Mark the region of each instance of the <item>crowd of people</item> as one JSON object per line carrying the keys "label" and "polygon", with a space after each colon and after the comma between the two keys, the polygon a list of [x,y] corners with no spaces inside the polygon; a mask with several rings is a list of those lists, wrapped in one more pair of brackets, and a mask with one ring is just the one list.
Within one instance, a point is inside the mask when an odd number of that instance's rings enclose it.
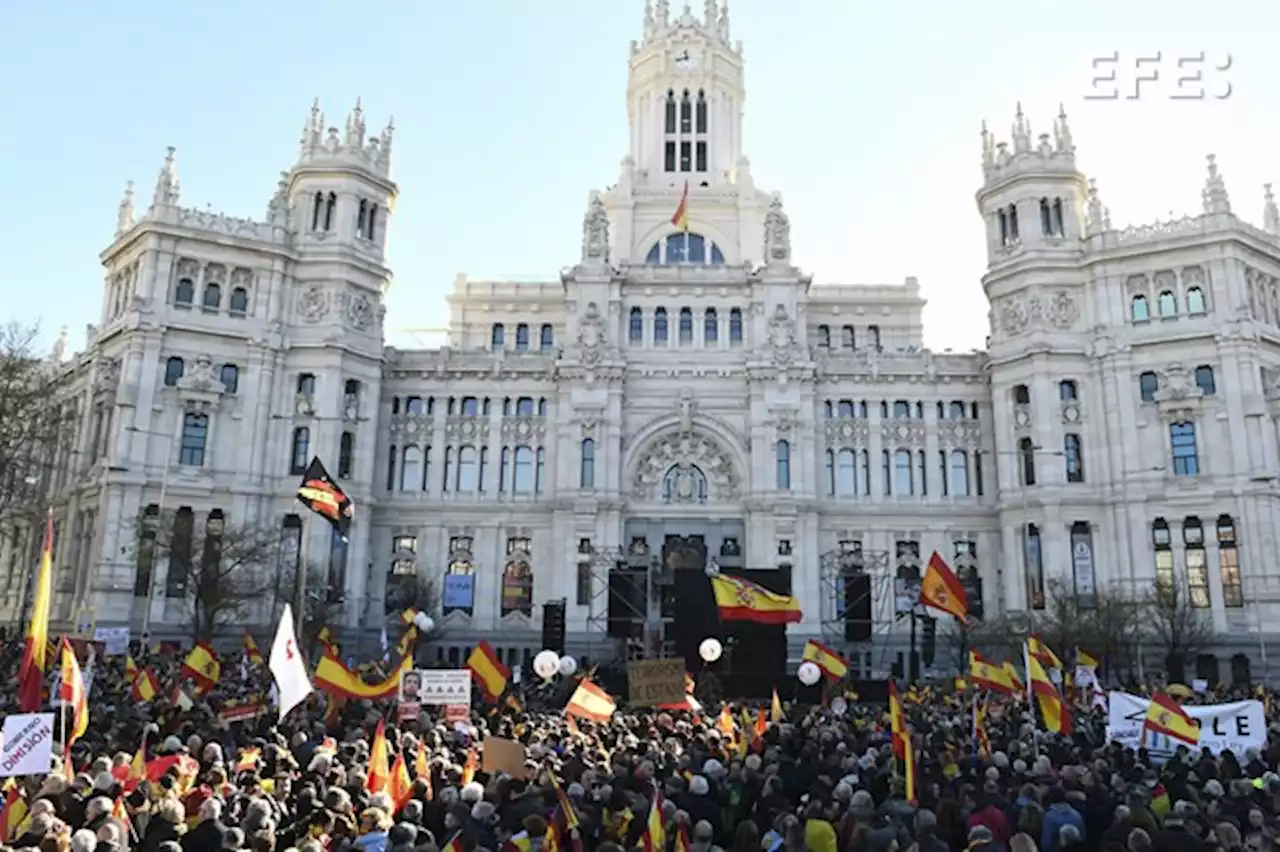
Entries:
{"label": "crowd of people", "polygon": [[[903,764],[893,754],[886,705],[855,700],[814,706],[789,705],[761,731],[726,730],[717,704],[696,712],[620,707],[606,722],[575,719],[562,713],[564,690],[529,688],[517,700],[490,705],[475,697],[469,720],[446,720],[431,707],[401,722],[394,703],[333,699],[318,692],[282,720],[270,709],[256,716],[226,712],[264,698],[271,676],[263,665],[224,665],[219,683],[204,695],[165,688],[149,702],[137,700],[122,656],[95,661],[88,729],[47,775],[12,779],[4,788],[3,849],[55,852],[439,852],[596,852],[757,852],[1167,852],[1280,850],[1280,733],[1272,733],[1266,750],[1235,754],[1182,749],[1168,762],[1105,741],[1103,710],[1080,707],[1071,737],[1046,733],[1026,700],[1009,696],[988,699],[983,736],[975,736],[970,696],[938,688],[904,703],[915,749],[914,800],[909,799]],[[479,749],[487,736],[522,743],[525,767],[488,772]],[[396,790],[369,776],[372,754],[384,740],[406,769],[410,786]],[[180,680],[180,655],[145,660],[162,685]],[[21,643],[9,643],[7,662],[16,669]],[[2,711],[14,712],[14,698],[6,694]]]}

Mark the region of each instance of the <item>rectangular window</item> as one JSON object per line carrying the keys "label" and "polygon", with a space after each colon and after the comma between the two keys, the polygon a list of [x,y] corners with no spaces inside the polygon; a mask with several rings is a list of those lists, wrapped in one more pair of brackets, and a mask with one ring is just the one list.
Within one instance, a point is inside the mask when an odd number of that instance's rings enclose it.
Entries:
{"label": "rectangular window", "polygon": [[187,585],[192,565],[194,540],[194,513],[190,507],[181,507],[176,512],[173,523],[169,556],[169,565],[166,586],[166,596],[172,598],[184,598],[187,593]]}
{"label": "rectangular window", "polygon": [[141,527],[137,551],[134,596],[145,597],[149,596],[155,567],[157,528],[160,520],[160,512],[158,504],[150,504],[146,508],[141,519]]}
{"label": "rectangular window", "polygon": [[1154,551],[1155,571],[1155,586],[1158,604],[1170,608],[1176,600],[1173,554],[1169,527],[1163,519],[1157,519],[1152,525],[1152,539]]}
{"label": "rectangular window", "polygon": [[664,149],[664,170],[667,172],[676,172],[676,143],[673,141],[666,141]]}
{"label": "rectangular window", "polygon": [[1221,515],[1217,522],[1217,537],[1219,553],[1219,564],[1223,595],[1224,607],[1238,608],[1244,605],[1236,533],[1233,520],[1230,515]]}
{"label": "rectangular window", "polygon": [[690,172],[692,169],[692,146],[690,142],[683,140],[680,144],[680,172]]}
{"label": "rectangular window", "polygon": [[700,173],[707,172],[707,143],[704,141],[698,141],[695,147],[696,157],[695,170]]}
{"label": "rectangular window", "polygon": [[1189,517],[1184,520],[1182,532],[1185,550],[1184,555],[1187,574],[1189,604],[1195,608],[1209,608],[1210,600],[1206,550],[1204,546],[1204,532],[1200,520],[1195,517]]}
{"label": "rectangular window", "polygon": [[1195,424],[1190,422],[1170,424],[1170,442],[1174,475],[1181,476],[1197,476],[1200,472],[1199,468],[1196,429]]}
{"label": "rectangular window", "polygon": [[984,485],[983,466],[982,462],[983,454],[981,450],[975,450],[973,455],[974,467],[974,483],[977,497],[984,496]]}

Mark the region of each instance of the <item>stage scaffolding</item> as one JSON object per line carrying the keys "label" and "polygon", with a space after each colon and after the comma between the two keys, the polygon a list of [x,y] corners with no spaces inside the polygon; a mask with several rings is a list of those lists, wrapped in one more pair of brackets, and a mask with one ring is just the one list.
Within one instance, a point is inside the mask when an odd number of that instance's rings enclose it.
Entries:
{"label": "stage scaffolding", "polygon": [[[821,610],[822,614],[821,629],[824,643],[844,653],[864,678],[868,674],[861,665],[862,655],[874,651],[877,635],[888,633],[892,629],[894,596],[889,551],[866,551],[859,547],[840,547],[820,555],[820,579],[822,590]],[[845,639],[846,612],[857,608],[866,597],[870,597],[870,622],[871,638],[863,643]],[[868,592],[852,601],[844,601],[847,579],[865,575],[868,579]]]}

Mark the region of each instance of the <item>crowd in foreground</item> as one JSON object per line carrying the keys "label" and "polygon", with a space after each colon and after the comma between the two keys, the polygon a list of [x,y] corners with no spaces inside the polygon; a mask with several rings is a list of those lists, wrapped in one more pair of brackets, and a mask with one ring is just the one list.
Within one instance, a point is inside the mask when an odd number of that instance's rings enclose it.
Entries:
{"label": "crowd in foreground", "polygon": [[[497,709],[475,699],[470,720],[447,722],[425,709],[418,718],[400,722],[393,702],[348,701],[336,708],[318,693],[278,723],[274,712],[231,723],[218,709],[264,690],[271,677],[264,668],[227,666],[217,687],[204,696],[164,694],[142,704],[132,696],[121,657],[95,665],[88,732],[54,763],[72,767],[22,779],[6,792],[6,801],[24,803],[21,820],[0,819],[5,849],[51,852],[285,852],[555,852],[559,850],[675,852],[962,852],[1167,852],[1280,850],[1280,733],[1272,733],[1266,751],[1216,755],[1184,749],[1167,764],[1105,742],[1102,711],[1081,709],[1071,738],[1044,733],[1025,701],[991,700],[985,726],[989,749],[975,743],[970,703],[964,695],[930,695],[905,707],[916,746],[915,802],[909,800],[901,763],[893,758],[885,705],[852,702],[839,714],[828,708],[792,706],[745,745],[717,724],[718,705],[697,713],[620,708],[606,723],[564,717],[563,690],[533,691]],[[409,768],[410,787],[393,793],[369,782],[370,752],[381,721],[392,750]],[[476,752],[487,735],[517,740],[525,747],[525,769],[486,774]],[[147,661],[165,679],[176,676],[179,659]],[[139,779],[134,760],[143,746],[147,768]],[[15,668],[21,647],[10,646],[5,657]],[[13,697],[5,695],[3,712],[13,712]]]}

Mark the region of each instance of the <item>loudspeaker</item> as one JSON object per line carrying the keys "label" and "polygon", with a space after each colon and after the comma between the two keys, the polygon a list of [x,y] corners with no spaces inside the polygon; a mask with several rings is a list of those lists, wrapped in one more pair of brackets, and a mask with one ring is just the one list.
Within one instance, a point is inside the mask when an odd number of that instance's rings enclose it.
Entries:
{"label": "loudspeaker", "polygon": [[565,650],[566,628],[566,599],[560,599],[546,602],[543,609],[542,642],[543,648],[552,650],[562,656]]}
{"label": "loudspeaker", "polygon": [[871,640],[872,630],[872,600],[870,575],[863,573],[851,573],[844,576],[845,636],[846,641],[866,642]]}
{"label": "loudspeaker", "polygon": [[983,582],[980,577],[974,576],[968,583],[964,584],[965,591],[969,606],[969,615],[980,622],[984,617],[983,596]]}
{"label": "loudspeaker", "polygon": [[927,616],[922,616],[922,639],[921,654],[925,667],[932,667],[936,654],[937,626],[934,618]]}
{"label": "loudspeaker", "polygon": [[645,570],[617,569],[609,572],[609,589],[607,615],[607,632],[610,637],[623,638],[632,636],[635,631],[635,625],[643,623],[645,608]]}

